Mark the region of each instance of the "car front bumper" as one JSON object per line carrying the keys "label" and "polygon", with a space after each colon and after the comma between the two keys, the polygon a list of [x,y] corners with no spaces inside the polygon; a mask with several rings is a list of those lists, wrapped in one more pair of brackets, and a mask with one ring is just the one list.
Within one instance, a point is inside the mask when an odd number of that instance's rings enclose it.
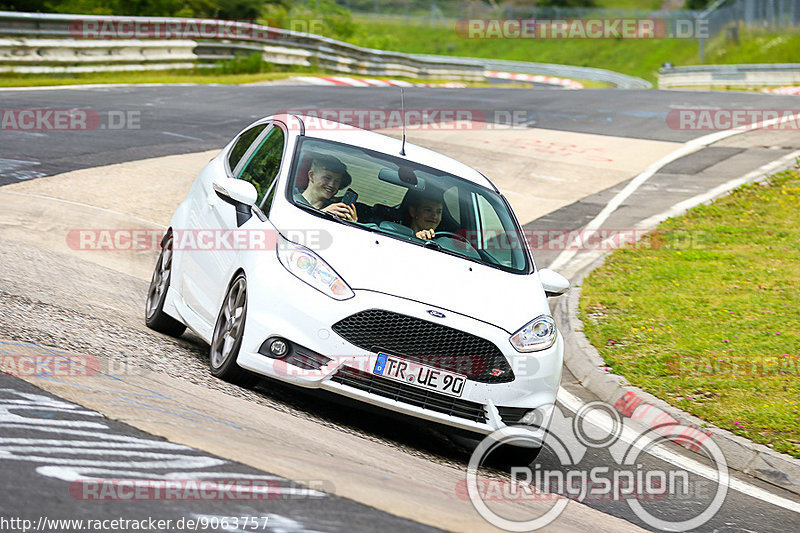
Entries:
{"label": "car front bumper", "polygon": [[[563,363],[563,342],[559,333],[553,347],[530,354],[517,353],[509,342],[509,333],[500,328],[453,311],[391,295],[368,290],[354,290],[355,297],[339,302],[309,286],[278,265],[268,278],[248,276],[248,314],[242,346],[236,363],[245,369],[302,387],[322,389],[409,416],[475,433],[486,434],[515,422],[520,416],[508,416],[509,412],[522,413],[537,409],[536,426],[546,426],[556,398]],[[439,324],[486,339],[498,347],[514,372],[514,380],[504,383],[489,383],[467,380],[461,396],[457,399],[413,385],[393,382],[372,375],[378,354],[355,346],[331,329],[339,321],[360,312],[373,309],[385,310]],[[284,338],[293,344],[331,359],[321,368],[304,369],[264,354],[262,346],[267,338]],[[432,309],[445,316],[431,320]]]}

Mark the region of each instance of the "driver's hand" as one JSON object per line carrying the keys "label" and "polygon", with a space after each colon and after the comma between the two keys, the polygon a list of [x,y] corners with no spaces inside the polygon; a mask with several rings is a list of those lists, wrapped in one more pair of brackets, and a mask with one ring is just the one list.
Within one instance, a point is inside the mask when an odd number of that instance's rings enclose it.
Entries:
{"label": "driver's hand", "polygon": [[416,237],[420,239],[433,239],[435,235],[435,234],[434,230],[430,229],[426,230],[421,230],[416,233]]}
{"label": "driver's hand", "polygon": [[357,215],[355,207],[340,202],[338,203],[332,204],[322,209],[322,211],[330,212],[336,216],[343,219],[348,220],[355,222],[357,221]]}

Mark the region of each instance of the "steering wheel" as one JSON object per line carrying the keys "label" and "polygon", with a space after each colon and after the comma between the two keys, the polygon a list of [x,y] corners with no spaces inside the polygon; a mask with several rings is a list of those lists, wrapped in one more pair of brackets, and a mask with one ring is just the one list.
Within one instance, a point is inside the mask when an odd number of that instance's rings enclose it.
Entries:
{"label": "steering wheel", "polygon": [[440,237],[448,237],[465,243],[474,249],[474,247],[468,239],[463,236],[452,232],[443,231],[439,232],[435,232],[433,239],[437,239]]}

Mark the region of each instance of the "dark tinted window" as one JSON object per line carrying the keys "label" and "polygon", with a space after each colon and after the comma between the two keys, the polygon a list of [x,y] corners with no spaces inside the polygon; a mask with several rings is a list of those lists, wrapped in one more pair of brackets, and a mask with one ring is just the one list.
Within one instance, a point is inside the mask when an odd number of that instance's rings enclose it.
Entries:
{"label": "dark tinted window", "polygon": [[241,134],[231,150],[228,160],[231,171],[234,171],[237,165],[248,149],[256,139],[261,132],[267,127],[267,124],[263,124],[254,127]]}
{"label": "dark tinted window", "polygon": [[[431,251],[442,251],[505,270],[521,273],[527,273],[530,267],[523,240],[513,215],[497,192],[444,171],[425,166],[403,158],[337,142],[301,137],[286,196],[297,205],[312,209],[312,200],[322,198],[322,208],[340,202],[348,188],[359,194],[354,204],[359,220],[351,224],[424,246],[426,239],[417,235],[420,229],[435,230],[433,241],[440,246],[428,246]],[[329,181],[312,179],[320,169],[339,178],[337,191],[323,185]]]}
{"label": "dark tinted window", "polygon": [[261,141],[258,147],[251,155],[238,177],[248,181],[254,185],[258,194],[256,204],[260,205],[279,171],[283,154],[284,142],[284,133],[279,127],[273,127]]}

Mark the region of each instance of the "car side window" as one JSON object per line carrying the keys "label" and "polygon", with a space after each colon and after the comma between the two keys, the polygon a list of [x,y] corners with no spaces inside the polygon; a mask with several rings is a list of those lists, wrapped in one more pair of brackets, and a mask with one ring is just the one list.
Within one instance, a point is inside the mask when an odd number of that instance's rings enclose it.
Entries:
{"label": "car side window", "polygon": [[456,222],[461,220],[459,200],[459,192],[457,186],[453,186],[446,190],[443,195],[443,199],[448,211],[455,218]]}
{"label": "car side window", "polygon": [[275,126],[269,130],[252,153],[237,177],[248,181],[254,185],[258,194],[256,204],[260,206],[277,175],[281,165],[284,146],[284,134],[281,128]]}
{"label": "car side window", "polygon": [[237,140],[232,148],[228,157],[229,168],[233,171],[236,167],[249,148],[261,133],[267,126],[269,124],[260,124],[242,133]]}
{"label": "car side window", "polygon": [[518,267],[524,263],[522,256],[522,246],[516,238],[516,232],[510,231],[506,228],[511,227],[511,221],[506,220],[505,223],[501,220],[500,215],[493,205],[489,202],[487,198],[479,194],[473,194],[478,218],[477,222],[479,231],[479,247],[499,264],[510,267]]}

